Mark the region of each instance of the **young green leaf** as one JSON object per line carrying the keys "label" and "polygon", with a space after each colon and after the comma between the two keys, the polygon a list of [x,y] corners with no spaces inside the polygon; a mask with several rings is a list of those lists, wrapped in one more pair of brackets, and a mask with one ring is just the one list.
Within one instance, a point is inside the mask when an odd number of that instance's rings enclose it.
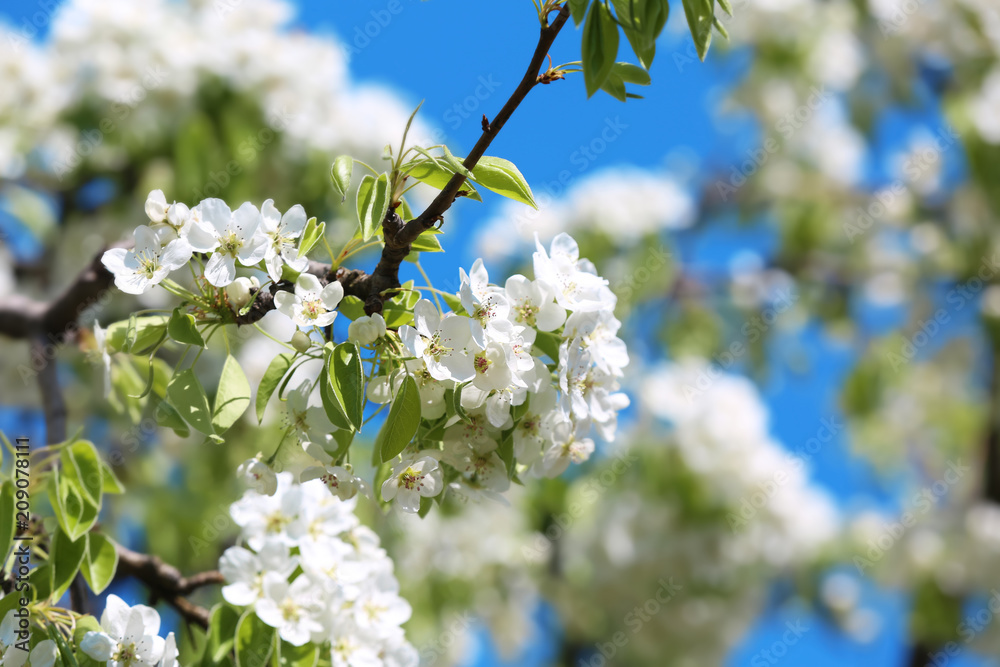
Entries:
{"label": "young green leaf", "polygon": [[168,318],[164,316],[133,317],[128,320],[113,323],[107,328],[106,337],[106,342],[109,349],[117,352],[126,351],[127,338],[131,335],[132,343],[130,349],[132,353],[141,354],[158,341],[166,329]]}
{"label": "young green leaf", "polygon": [[170,403],[185,421],[199,431],[207,435],[213,434],[212,413],[204,389],[192,369],[186,369],[174,374],[167,386],[167,395]]}
{"label": "young green leaf", "polygon": [[264,411],[269,400],[278,386],[281,380],[290,368],[294,356],[290,353],[281,353],[271,361],[260,382],[255,400],[255,409],[259,424],[262,423]]}
{"label": "young green leaf", "polygon": [[102,480],[102,494],[124,494],[125,488],[106,462],[102,460],[101,464]]}
{"label": "young green leaf", "polygon": [[250,402],[250,388],[249,383],[238,361],[231,354],[225,361],[221,375],[213,407],[212,418],[212,424],[215,433],[222,433],[229,429],[246,410]]}
{"label": "young green leaf", "polygon": [[279,667],[313,667],[318,663],[320,650],[319,646],[313,643],[308,643],[301,646],[296,646],[284,641],[280,641],[280,650]]}
{"label": "young green leaf", "polygon": [[504,159],[484,155],[473,169],[473,175],[476,182],[496,193],[528,205],[537,209],[531,190],[525,179],[513,163]]}
{"label": "young green leaf", "polygon": [[336,158],[333,163],[331,169],[331,178],[334,189],[337,193],[341,195],[341,202],[345,201],[349,189],[352,176],[354,162],[352,157],[348,155],[341,155]]}
{"label": "young green leaf", "polygon": [[376,438],[375,449],[381,461],[386,462],[394,458],[402,452],[416,433],[421,417],[421,408],[418,388],[412,376],[406,375],[400,388],[393,400],[389,413]]}
{"label": "young green leaf", "polygon": [[334,391],[345,411],[345,415],[351,423],[356,431],[361,429],[363,419],[364,397],[364,374],[359,351],[356,343],[346,342],[336,346],[332,352],[331,379]]}
{"label": "young green leaf", "polygon": [[177,409],[172,406],[167,400],[162,400],[157,406],[155,410],[155,418],[158,425],[173,429],[178,436],[183,438],[190,435],[190,429],[188,425],[181,416]]}
{"label": "young green leaf", "polygon": [[252,609],[245,611],[237,624],[234,644],[236,660],[236,667],[260,667],[267,664],[272,652],[275,630],[260,621]]}
{"label": "young green leaf", "polygon": [[366,242],[374,236],[377,228],[380,228],[389,206],[390,198],[387,175],[383,172],[377,179],[369,175],[365,176],[358,191],[357,206],[358,215],[361,227],[361,241]]}
{"label": "young green leaf", "polygon": [[354,425],[348,416],[346,407],[333,387],[335,371],[333,365],[333,346],[328,343],[324,353],[324,369],[319,381],[322,404],[327,417],[334,426],[341,429],[354,431]]}
{"label": "young green leaf", "polygon": [[100,533],[93,532],[88,534],[86,555],[81,565],[81,572],[93,592],[98,595],[110,584],[114,577],[118,563],[118,554],[113,542]]}
{"label": "young green leaf", "polygon": [[610,73],[617,56],[619,44],[618,26],[604,2],[597,1],[593,4],[587,16],[583,31],[582,58],[585,84],[588,97],[592,96],[600,87]]}
{"label": "young green leaf", "polygon": [[[404,168],[409,176],[439,190],[443,189],[454,175],[455,171],[449,164],[428,159],[412,162]],[[461,188],[468,191],[467,197],[476,201],[482,201],[478,191],[468,182]],[[403,217],[411,220],[412,215]]]}
{"label": "young green leaf", "polygon": [[168,322],[167,331],[170,337],[179,343],[193,345],[204,348],[205,344],[203,337],[197,328],[195,319],[191,314],[183,312],[180,308],[175,308],[172,313]]}
{"label": "young green leaf", "polygon": [[589,0],[569,0],[569,7],[574,23],[577,27],[582,23],[586,15],[586,11]]}
{"label": "young green leaf", "polygon": [[704,61],[711,42],[714,13],[714,0],[683,0],[684,9],[690,31],[694,40],[699,58]]}
{"label": "young green leaf", "polygon": [[452,406],[457,416],[461,418],[461,420],[467,423],[471,423],[471,420],[465,410],[461,403],[461,398],[463,390],[470,382],[464,382],[457,385],[456,386],[452,395]]}
{"label": "young green leaf", "polygon": [[57,530],[52,540],[50,560],[52,564],[53,582],[53,593],[57,600],[66,592],[79,571],[87,549],[87,539],[85,535],[73,541],[63,530]]}
{"label": "young green leaf", "polygon": [[100,507],[103,483],[103,476],[100,459],[97,450],[90,441],[78,440],[62,448],[60,459],[63,471],[67,479],[75,481],[84,494],[87,501]]}
{"label": "young green leaf", "polygon": [[319,222],[317,225],[317,219],[313,217],[308,220],[300,239],[298,257],[302,257],[308,254],[317,243],[323,238],[325,231],[325,222]]}
{"label": "young green leaf", "polygon": [[210,655],[213,662],[217,663],[223,660],[233,649],[237,627],[241,619],[239,611],[227,603],[220,603],[212,609],[210,617],[206,651]]}

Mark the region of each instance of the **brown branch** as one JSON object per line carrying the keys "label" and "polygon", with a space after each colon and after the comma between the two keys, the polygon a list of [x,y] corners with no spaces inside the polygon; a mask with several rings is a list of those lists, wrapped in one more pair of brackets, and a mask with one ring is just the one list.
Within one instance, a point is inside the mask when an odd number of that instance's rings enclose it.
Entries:
{"label": "brown branch", "polygon": [[188,601],[185,596],[202,587],[225,583],[222,573],[215,571],[209,571],[186,577],[175,567],[163,562],[159,557],[138,553],[120,545],[116,545],[119,561],[116,576],[131,576],[142,582],[153,593],[154,599],[162,599],[172,606],[189,622],[195,623],[207,629],[209,620],[209,611]]}
{"label": "brown branch", "polygon": [[[366,313],[382,312],[383,291],[399,286],[398,271],[403,260],[409,254],[411,244],[422,233],[434,226],[445,212],[452,206],[466,180],[464,174],[456,173],[425,210],[417,217],[404,224],[396,212],[391,209],[383,221],[384,246],[380,260],[368,280],[369,291],[365,306]],[[539,84],[539,73],[551,46],[570,15],[568,3],[564,3],[552,23],[544,26],[541,30],[537,46],[523,78],[492,122],[484,117],[482,135],[464,161],[463,166],[471,172],[514,112],[532,89]]]}

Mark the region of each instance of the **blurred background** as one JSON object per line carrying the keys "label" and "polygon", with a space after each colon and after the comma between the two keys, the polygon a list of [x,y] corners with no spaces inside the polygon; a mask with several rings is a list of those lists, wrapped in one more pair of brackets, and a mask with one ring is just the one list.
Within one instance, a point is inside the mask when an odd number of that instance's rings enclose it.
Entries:
{"label": "blurred background", "polygon": [[[536,193],[538,212],[490,197],[457,205],[446,217],[441,253],[422,262],[437,288],[455,291],[459,270],[482,256],[495,276],[528,266],[534,240],[569,231],[614,288],[632,360],[624,382],[632,401],[614,444],[602,443],[590,463],[511,494],[512,507],[481,504],[419,518],[367,514],[395,561],[404,594],[416,609],[407,631],[427,665],[992,665],[1000,649],[1000,376],[994,360],[1000,347],[1000,6],[993,0],[758,0],[738,3],[704,63],[699,62],[678,3],[660,42],[646,98],[622,104],[602,93],[588,100],[578,75],[534,91],[489,151],[516,162]],[[142,205],[151,188],[189,204],[217,195],[231,204],[273,198],[281,211],[296,203],[326,222],[332,245],[354,233],[354,207],[341,205],[329,186],[329,162],[343,151],[376,161],[384,144],[397,141],[410,111],[422,100],[418,136],[463,155],[518,81],[538,36],[531,3],[386,0],[362,2],[3,0],[0,42],[0,293],[53,295],[100,251],[144,221]],[[117,294],[83,313],[80,339],[53,351],[72,419],[99,446],[129,490],[129,502],[109,503],[101,523],[125,545],[157,554],[187,572],[210,568],[236,533],[226,509],[241,492],[232,471],[279,432],[275,420],[238,425],[244,446],[210,447],[157,428],[144,401],[104,400],[88,328],[166,302],[156,290],[138,300]],[[45,438],[27,343],[0,339],[0,430]],[[248,337],[238,356],[253,381],[271,359],[270,342]],[[568,26],[551,51],[556,63],[579,58],[580,33]],[[115,360],[113,381],[122,388],[145,382],[130,361]],[[125,581],[109,590],[138,603],[145,592]]]}

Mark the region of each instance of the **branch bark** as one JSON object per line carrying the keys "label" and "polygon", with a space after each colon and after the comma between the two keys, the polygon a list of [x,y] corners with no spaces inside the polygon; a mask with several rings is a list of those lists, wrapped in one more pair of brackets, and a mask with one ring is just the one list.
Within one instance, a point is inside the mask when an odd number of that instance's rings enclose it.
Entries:
{"label": "branch bark", "polygon": [[209,571],[186,577],[175,567],[164,562],[157,557],[136,552],[120,545],[116,545],[119,561],[116,576],[133,576],[144,584],[154,596],[154,601],[158,599],[165,601],[175,608],[186,621],[197,624],[204,628],[208,628],[209,618],[209,610],[189,602],[185,596],[202,587],[225,583],[221,573],[217,571]]}
{"label": "branch bark", "polygon": [[[371,314],[382,310],[382,291],[400,286],[398,275],[400,265],[410,251],[410,247],[420,234],[430,229],[453,204],[466,180],[464,175],[456,173],[425,210],[417,217],[404,223],[394,210],[390,210],[383,222],[383,230],[385,243],[380,260],[368,280],[369,291],[365,306],[366,313]],[[539,39],[532,58],[522,79],[500,111],[492,121],[484,118],[482,135],[463,162],[463,166],[471,172],[514,112],[532,89],[539,84],[539,73],[550,48],[570,15],[568,3],[564,3],[552,22],[541,29]]]}

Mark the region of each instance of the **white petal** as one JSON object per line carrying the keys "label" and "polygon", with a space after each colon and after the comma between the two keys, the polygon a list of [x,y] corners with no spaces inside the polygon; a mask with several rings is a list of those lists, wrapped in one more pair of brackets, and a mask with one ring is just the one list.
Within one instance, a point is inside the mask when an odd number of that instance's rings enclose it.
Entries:
{"label": "white petal", "polygon": [[223,200],[215,198],[210,198],[202,201],[197,207],[200,212],[201,218],[213,228],[217,235],[225,234],[228,230],[232,217],[232,212]]}
{"label": "white petal", "polygon": [[216,253],[212,255],[205,268],[205,276],[209,283],[217,287],[225,287],[234,281],[236,276],[235,263],[235,259],[230,256]]}

